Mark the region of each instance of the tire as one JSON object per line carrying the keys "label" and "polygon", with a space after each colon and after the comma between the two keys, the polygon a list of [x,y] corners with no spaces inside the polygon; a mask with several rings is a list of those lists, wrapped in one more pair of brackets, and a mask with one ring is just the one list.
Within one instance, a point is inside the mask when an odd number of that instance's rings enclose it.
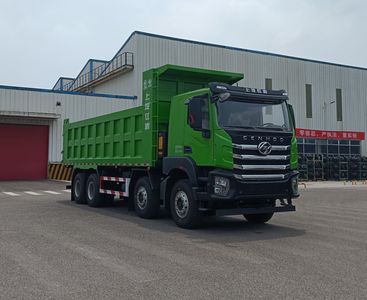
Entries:
{"label": "tire", "polygon": [[151,188],[149,178],[145,176],[138,179],[135,185],[134,192],[134,208],[139,217],[143,218],[150,219],[158,217],[159,213],[160,205],[159,193]]}
{"label": "tire", "polygon": [[260,223],[265,223],[269,221],[272,217],[275,214],[273,213],[266,213],[262,214],[245,214],[244,216],[249,223],[255,223],[259,224]]}
{"label": "tire", "polygon": [[85,191],[86,195],[86,199],[89,206],[92,207],[100,207],[106,204],[105,199],[104,194],[100,194],[99,191],[99,179],[98,174],[94,173],[90,175],[89,176],[86,185]]}
{"label": "tire", "polygon": [[87,204],[85,190],[87,174],[83,173],[77,173],[73,180],[72,185],[72,199],[78,204]]}
{"label": "tire", "polygon": [[197,202],[194,198],[193,192],[191,184],[188,179],[184,179],[178,181],[174,186],[171,193],[170,202],[170,208],[172,217],[175,222],[178,226],[183,228],[190,229],[196,228],[200,224],[201,216],[200,211],[199,213]]}

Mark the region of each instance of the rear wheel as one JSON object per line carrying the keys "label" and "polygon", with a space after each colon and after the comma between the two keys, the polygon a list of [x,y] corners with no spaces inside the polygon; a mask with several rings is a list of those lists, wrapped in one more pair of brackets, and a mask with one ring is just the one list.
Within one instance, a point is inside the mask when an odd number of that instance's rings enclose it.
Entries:
{"label": "rear wheel", "polygon": [[104,195],[99,193],[99,179],[97,174],[93,173],[93,174],[89,175],[86,185],[86,197],[88,205],[92,207],[98,207],[102,206],[106,204]]}
{"label": "rear wheel", "polygon": [[178,226],[184,228],[194,228],[199,225],[201,216],[198,209],[197,202],[194,198],[192,188],[189,180],[185,179],[183,180],[179,180],[174,186],[172,190],[170,201],[170,205],[171,213],[173,219]]}
{"label": "rear wheel", "polygon": [[245,214],[244,216],[249,223],[265,223],[269,221],[272,217],[275,214],[273,213],[265,213],[263,214]]}
{"label": "rear wheel", "polygon": [[134,207],[136,212],[140,217],[149,219],[158,217],[159,213],[160,206],[159,195],[158,191],[152,189],[150,183],[149,178],[145,176],[146,177],[142,177],[136,182],[134,192]]}
{"label": "rear wheel", "polygon": [[84,173],[77,173],[73,180],[72,185],[72,199],[78,204],[86,204],[86,200],[85,187],[87,175]]}

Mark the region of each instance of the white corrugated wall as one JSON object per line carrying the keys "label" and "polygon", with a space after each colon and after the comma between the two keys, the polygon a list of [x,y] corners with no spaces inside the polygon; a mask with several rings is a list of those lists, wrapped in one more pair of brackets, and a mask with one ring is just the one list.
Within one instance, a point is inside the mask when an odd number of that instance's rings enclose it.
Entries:
{"label": "white corrugated wall", "polygon": [[[116,95],[140,95],[141,92],[138,88],[139,82],[142,78],[141,73],[140,62],[136,54],[137,50],[137,46],[136,35],[133,35],[126,45],[116,54],[116,58],[120,54],[124,52],[129,52],[133,53],[134,61],[134,68],[132,71],[128,72],[121,76],[115,77],[93,88],[93,92],[100,93],[104,93]],[[137,101],[136,105],[140,105],[142,103]]]}
{"label": "white corrugated wall", "polygon": [[[265,78],[271,78],[273,83],[273,89],[285,89],[289,92],[290,101],[294,106],[296,114],[297,126],[301,128],[333,130],[344,130],[367,131],[367,70],[323,63],[290,58],[210,45],[206,45],[144,34],[136,33],[120,52],[130,51],[134,53],[134,70],[128,74],[120,76],[95,88],[96,92],[137,95],[139,100],[135,103],[140,106],[142,95],[141,88],[143,71],[166,64],[173,64],[219,70],[244,73],[244,79],[238,84],[244,86],[265,88]],[[312,84],[313,115],[311,119],[306,118],[306,101],[305,84]],[[342,88],[343,110],[343,122],[336,121],[336,88]],[[367,149],[366,140],[362,144],[363,155],[367,155]]]}
{"label": "white corrugated wall", "polygon": [[[135,106],[135,100],[106,97],[88,96],[31,90],[23,90],[16,88],[12,89],[0,87],[0,123],[37,124],[49,125],[49,162],[56,162],[61,161],[62,139],[62,127],[65,118],[69,118],[72,122],[129,108]],[[55,105],[60,102],[60,106]]]}

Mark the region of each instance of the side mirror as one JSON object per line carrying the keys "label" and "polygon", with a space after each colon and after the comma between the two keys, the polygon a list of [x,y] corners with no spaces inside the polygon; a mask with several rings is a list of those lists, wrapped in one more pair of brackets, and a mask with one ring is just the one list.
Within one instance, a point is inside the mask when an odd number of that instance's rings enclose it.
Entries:
{"label": "side mirror", "polygon": [[188,122],[189,126],[195,130],[202,130],[202,121],[203,123],[202,114],[202,100],[197,98],[191,98],[188,104]]}
{"label": "side mirror", "polygon": [[294,113],[293,106],[289,104],[287,104],[289,112],[291,119],[294,129],[296,128],[295,116]]}

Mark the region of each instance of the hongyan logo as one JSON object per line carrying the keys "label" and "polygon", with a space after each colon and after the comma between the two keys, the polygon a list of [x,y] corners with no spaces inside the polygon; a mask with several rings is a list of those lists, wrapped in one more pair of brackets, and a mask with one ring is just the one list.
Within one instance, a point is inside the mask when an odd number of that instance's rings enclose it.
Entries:
{"label": "hongyan logo", "polygon": [[272,145],[268,142],[261,142],[258,146],[258,150],[260,154],[264,155],[268,155],[270,154],[272,149]]}

